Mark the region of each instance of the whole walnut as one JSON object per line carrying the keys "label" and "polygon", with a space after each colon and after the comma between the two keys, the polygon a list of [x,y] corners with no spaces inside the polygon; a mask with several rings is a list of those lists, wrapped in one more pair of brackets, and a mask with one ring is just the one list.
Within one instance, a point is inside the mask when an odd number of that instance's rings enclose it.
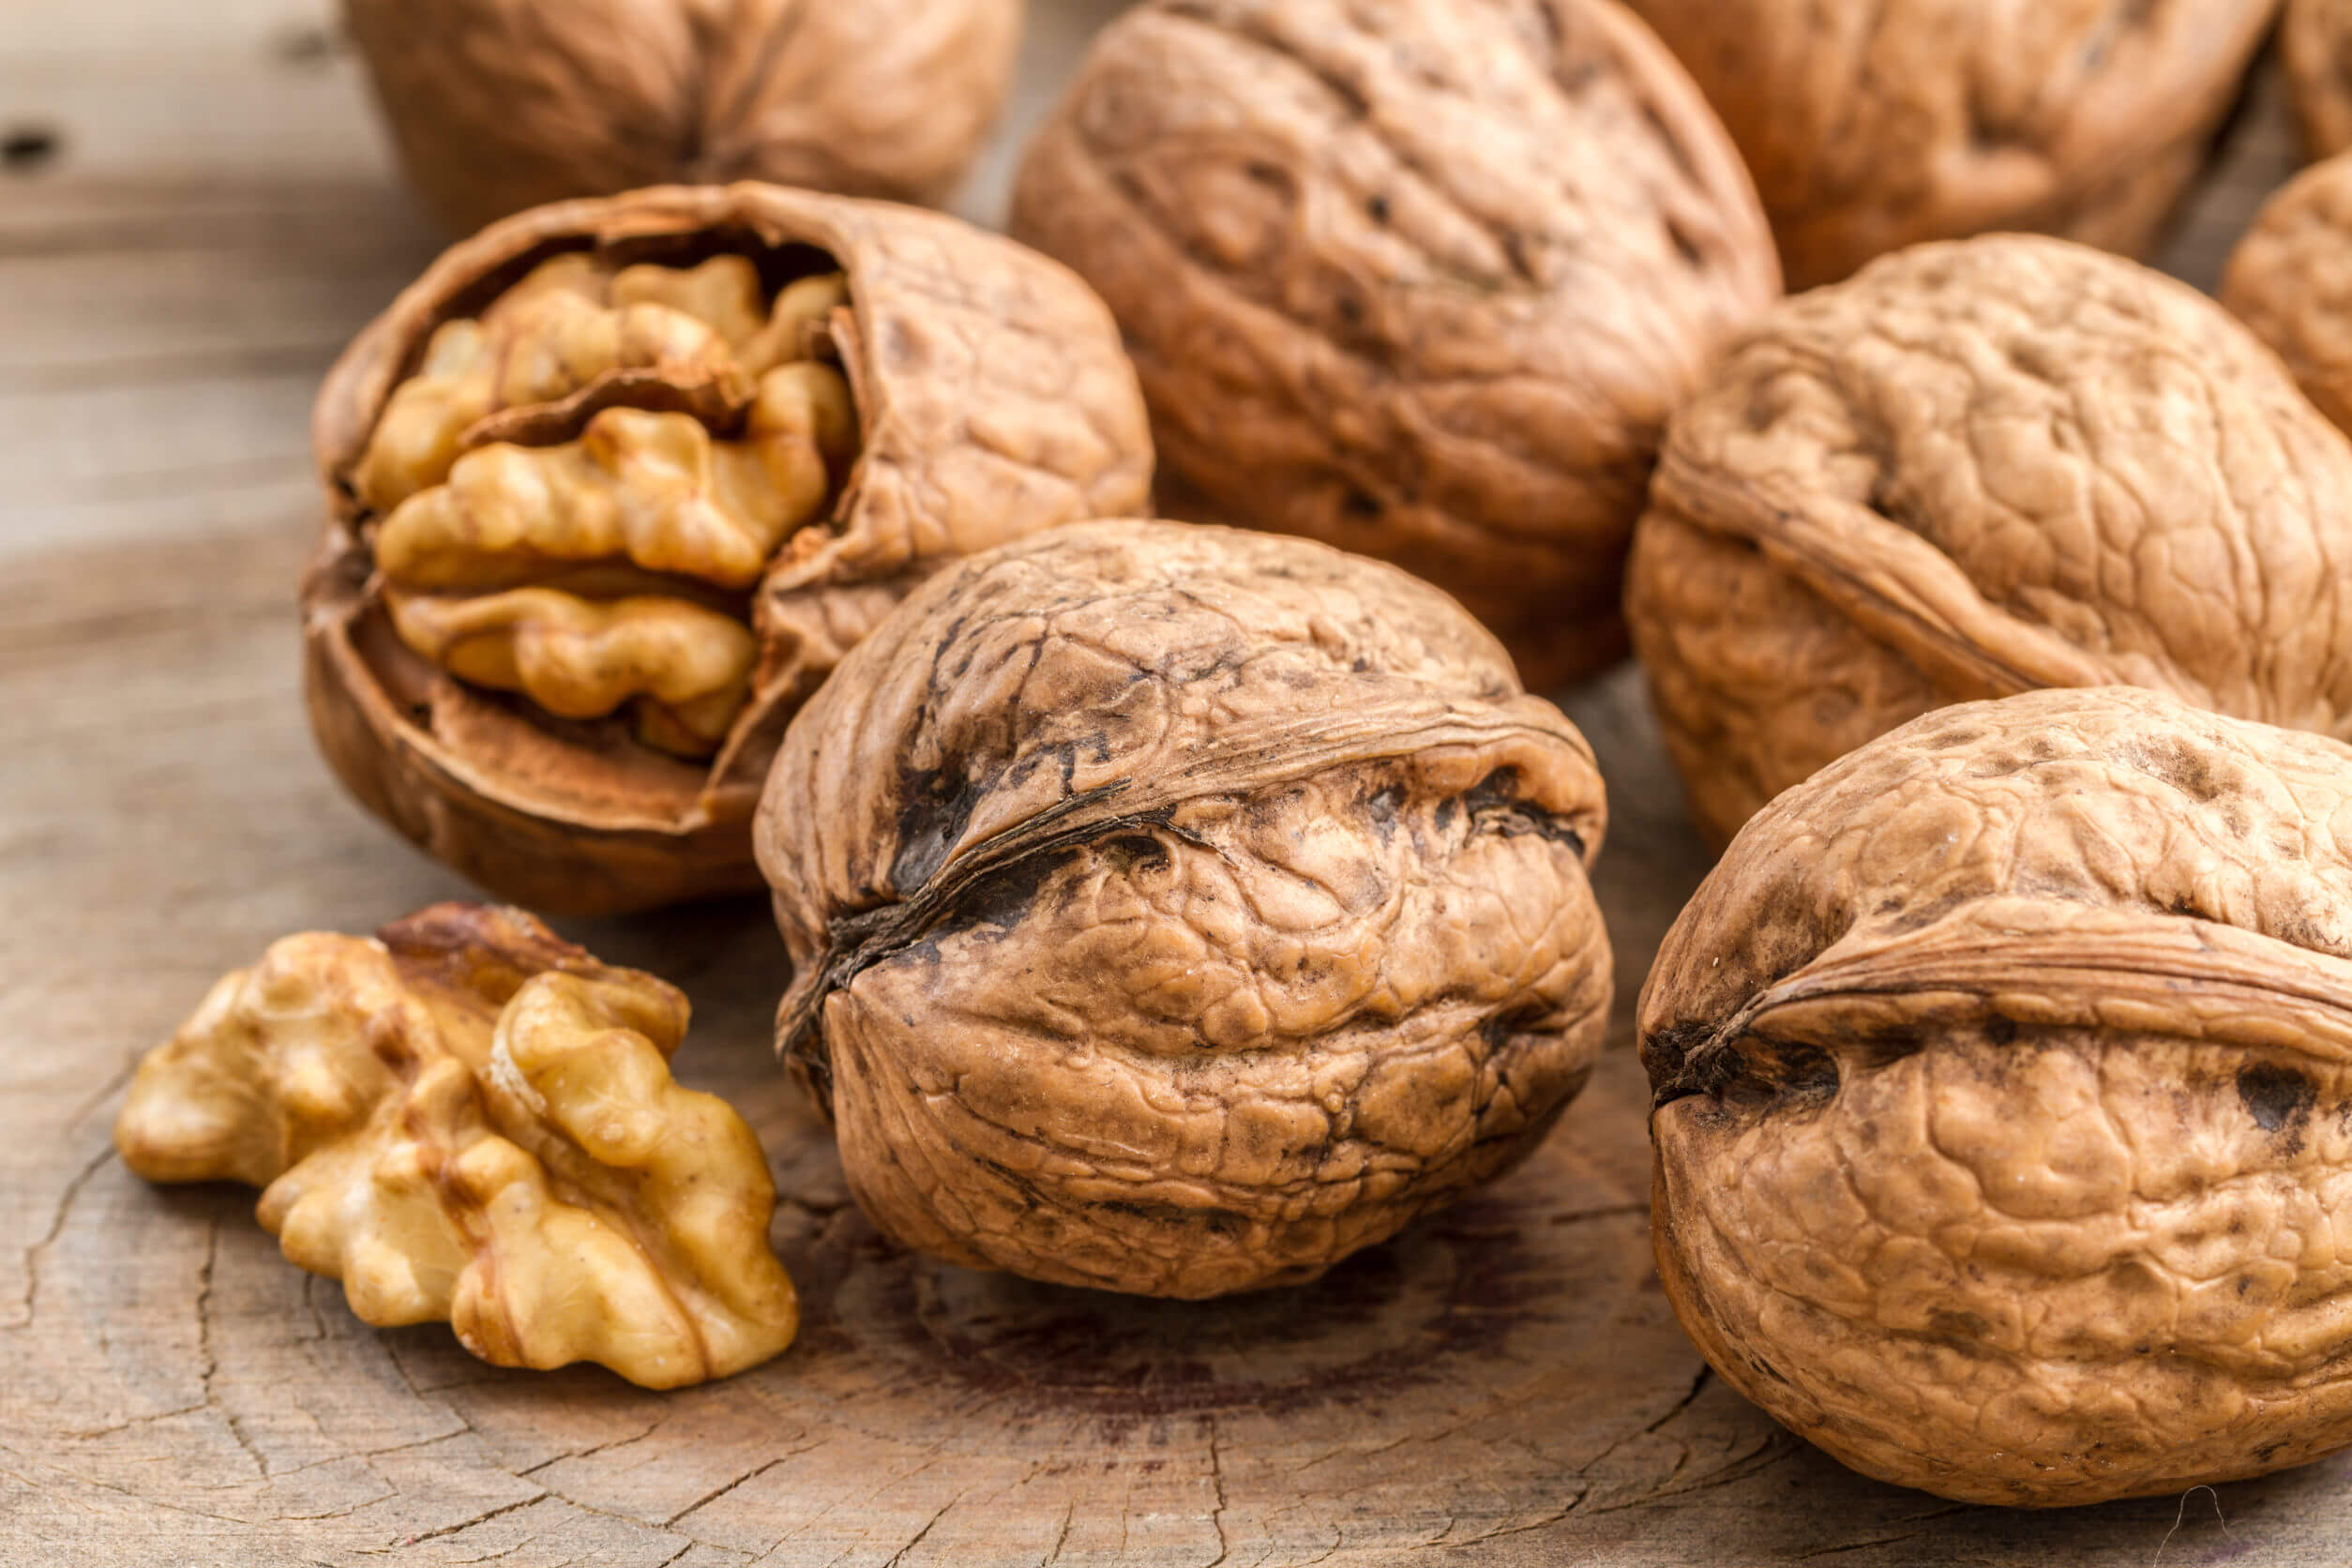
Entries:
{"label": "whole walnut", "polygon": [[1653,1229],[1662,1280],[1683,1325],[1726,1381],[1802,1435],[1868,1475],[1968,1501],[2040,1507],[2166,1492],[2294,1466],[2352,1443],[2342,1306],[2352,1279],[2352,747],[2195,709],[2156,692],[2112,688],[2041,692],[1945,709],[1872,742],[1777,800],[1744,829],[1668,934],[1639,1002],[1639,1042],[1655,1093]]}
{"label": "whole walnut", "polygon": [[2352,148],[2352,4],[2344,0],[2287,0],[2280,37],[2292,101],[2306,147],[2314,157],[2325,158]]}
{"label": "whole walnut", "polygon": [[787,733],[756,827],[795,979],[778,1016],[778,1049],[835,1123],[850,1186],[866,1213],[895,1240],[956,1263],[1105,1289],[1189,1299],[1305,1280],[1515,1164],[1538,1142],[1591,1070],[1609,1007],[1609,948],[1586,875],[1605,826],[1602,786],[1586,742],[1554,707],[1521,691],[1503,649],[1441,594],[1393,568],[1296,539],[1176,523],[1083,523],[1003,547],[933,579],[856,649]]}
{"label": "whole walnut", "polygon": [[2282,356],[2309,399],[2341,429],[2352,430],[2352,156],[2338,156],[2308,169],[2268,199],[2231,256],[2221,285],[2221,299]]}
{"label": "whole walnut", "polygon": [[1013,233],[1075,265],[1109,301],[1138,365],[1163,457],[1228,520],[1301,535],[1393,561],[1450,591],[1509,645],[1530,685],[1545,689],[1615,660],[1625,647],[1617,597],[1627,539],[1666,415],[1698,382],[1726,334],[1779,292],[1769,233],[1738,156],[1681,69],[1615,0],[1162,0],[1123,15],[1099,36],[1066,99],[1029,150],[1014,197]]}
{"label": "whole walnut", "polygon": [[2127,683],[2159,688],[2226,713],[2342,736],[2352,733],[2352,648],[2336,630],[2352,619],[2352,445],[2310,406],[2275,356],[2205,296],[2126,261],[2057,239],[1990,236],[1912,249],[1872,264],[1851,281],[1790,299],[1758,323],[1672,426],[1628,571],[1627,610],[1664,731],[1703,830],[1720,843],[1777,792],[1867,740],[1933,708],[2035,687]]}
{"label": "whole walnut", "polygon": [[1746,158],[1772,220],[1791,288],[1807,288],[1843,279],[1870,258],[1913,243],[1998,230],[2043,231],[2132,255],[2148,249],[2194,175],[2276,12],[2278,0],[2179,0],[2160,5],[2060,0],[2009,7],[1964,0],[1629,0],[1691,70]]}
{"label": "whole walnut", "polygon": [[935,201],[954,187],[995,118],[1006,91],[1022,19],[1022,0],[344,0],[345,13],[411,178],[440,217],[463,231],[550,201],[669,184],[754,180],[910,201]]}
{"label": "whole walnut", "polygon": [[661,189],[544,207],[503,222],[451,249],[353,343],[322,388],[313,430],[330,516],[304,592],[310,713],[324,753],[362,802],[421,845],[503,896],[556,912],[609,912],[759,885],[747,826],[783,726],[847,648],[924,577],[957,556],[1068,520],[1136,510],[1149,495],[1152,453],[1140,394],[1103,305],[1059,264],[946,217],[882,204],[741,184]]}

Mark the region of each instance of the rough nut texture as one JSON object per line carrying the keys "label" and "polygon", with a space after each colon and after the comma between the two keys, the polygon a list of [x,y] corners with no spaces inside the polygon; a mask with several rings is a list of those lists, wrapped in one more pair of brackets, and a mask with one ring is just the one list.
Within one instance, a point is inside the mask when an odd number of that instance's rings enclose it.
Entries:
{"label": "rough nut texture", "polygon": [[728,1375],[778,1354],[797,1330],[796,1293],[766,1241],[775,1193],[753,1132],[722,1099],[677,1087],[667,1067],[688,1021],[685,997],[648,974],[603,966],[519,910],[449,904],[428,909],[366,939],[311,932],[275,942],[257,966],[224,976],[173,1038],[143,1061],[115,1127],[115,1144],[133,1171],[158,1183],[233,1179],[264,1188],[257,1214],[296,1265],[341,1282],[354,1314],[378,1326],[448,1320],[469,1351],[495,1364],[547,1368],[593,1360],[646,1387],[671,1387]]}
{"label": "rough nut texture", "polygon": [[2148,248],[2193,175],[2277,8],[2277,0],[1628,0],[1689,68],[1746,158],[1769,212],[1791,287],[1807,288],[1844,278],[1871,258],[1913,243],[2002,229],[2050,232],[2132,255]]}
{"label": "rough nut texture", "polygon": [[1083,524],[1003,548],[932,580],[858,649],[791,729],[761,806],[756,836],[796,977],[778,1017],[779,1049],[834,1118],[851,1187],[868,1214],[897,1240],[958,1263],[1124,1291],[1193,1298],[1307,1279],[1513,1164],[1537,1143],[1591,1070],[1611,991],[1606,939],[1585,874],[1605,825],[1601,784],[1584,740],[1554,707],[1521,692],[1503,650],[1443,596],[1393,569],[1300,540],[1168,523]]}
{"label": "rough nut texture", "polygon": [[2345,1309],[2352,1297],[2352,752],[2337,742],[2204,713],[2155,692],[2050,691],[1950,708],[1881,737],[1782,797],[1745,828],[1665,941],[1638,1008],[1641,1047],[1656,1093],[1654,1223],[1661,1275],[1686,1330],[1730,1384],[1802,1435],[1867,1474],[1965,1500],[2040,1507],[2165,1492],[2297,1465],[2352,1442]]}
{"label": "rough nut texture", "polygon": [[916,202],[941,198],[959,177],[1002,105],[1021,25],[1022,0],[344,0],[345,12],[412,179],[443,219],[464,232],[544,202],[679,182],[716,183],[749,179]]}
{"label": "rough nut texture", "polygon": [[2352,148],[2352,4],[2344,0],[2287,0],[2281,32],[2282,47],[2293,103],[2306,146],[2314,158],[2324,158]]}
{"label": "rough nut texture", "polygon": [[1390,559],[1450,591],[1507,642],[1530,686],[1546,688],[1611,661],[1624,649],[1617,594],[1627,539],[1666,414],[1696,385],[1726,335],[1778,292],[1770,237],[1739,158],[1686,77],[1639,23],[1606,0],[1164,0],[1122,16],[1099,37],[1066,100],[1030,149],[1014,199],[1013,232],[1070,263],[1111,303],[1138,363],[1166,460],[1229,518]]}
{"label": "rough nut texture", "polygon": [[2341,429],[2352,430],[2352,157],[2334,157],[2304,172],[2268,200],[2232,255],[2222,283],[2222,301],[2279,353],[2310,400]]}
{"label": "rough nut texture", "polygon": [[747,822],[783,726],[847,649],[925,576],[963,554],[1068,520],[1135,511],[1149,496],[1152,449],[1140,393],[1103,304],[1058,264],[945,217],[882,204],[746,185],[652,190],[535,209],[450,249],[347,350],[321,393],[312,433],[330,503],[326,533],[304,587],[310,707],[323,749],[356,795],[412,839],[503,896],[556,912],[611,912],[758,885]]}
{"label": "rough nut texture", "polygon": [[1673,424],[1628,574],[1627,611],[1666,737],[1703,829],[1721,842],[1774,794],[1872,737],[1937,706],[2042,686],[2135,683],[2239,716],[2338,735],[2352,731],[2352,647],[2337,629],[2352,617],[2352,445],[2311,407],[2274,355],[2207,298],[2128,262],[2060,240],[1996,236],[1917,248],[1877,263],[1847,283],[1790,299],[1757,324]]}

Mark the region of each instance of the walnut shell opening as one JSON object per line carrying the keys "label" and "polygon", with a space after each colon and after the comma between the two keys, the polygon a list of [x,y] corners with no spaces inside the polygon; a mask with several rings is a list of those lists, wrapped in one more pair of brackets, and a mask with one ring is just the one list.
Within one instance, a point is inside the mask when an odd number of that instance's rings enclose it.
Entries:
{"label": "walnut shell opening", "polygon": [[462,233],[546,202],[671,184],[719,184],[748,180],[915,203],[940,200],[961,176],[1003,103],[1022,22],[1022,0],[860,0],[824,5],[799,0],[344,0],[344,11],[409,175],[434,211]]}
{"label": "walnut shell opening", "polygon": [[353,343],[323,386],[312,430],[330,514],[304,590],[308,686],[313,726],[335,770],[366,805],[417,843],[502,896],[558,913],[611,913],[759,885],[747,823],[783,725],[845,651],[923,578],[956,557],[1068,520],[1134,510],[1149,496],[1152,447],[1135,377],[1101,302],[1059,264],[954,219],[914,209],[756,185],[652,190],[533,210],[453,248]]}
{"label": "walnut shell opening", "polygon": [[958,1264],[1126,1292],[1195,1298],[1305,1280],[1517,1162],[1539,1141],[1589,1074],[1606,1021],[1611,981],[1606,937],[1585,874],[1606,823],[1601,782],[1586,742],[1556,708],[1523,692],[1502,648],[1444,596],[1388,566],[1295,539],[1180,523],[1085,523],[1008,545],[933,579],[852,654],[789,731],[760,812],[757,838],[795,976],[778,1017],[778,1050],[835,1123],[850,1186],[867,1214],[897,1241]]}
{"label": "walnut shell opening", "polygon": [[1098,35],[1066,98],[1028,150],[1014,197],[1012,232],[1074,265],[1110,302],[1141,373],[1163,458],[1227,520],[1295,534],[1392,561],[1446,589],[1506,641],[1530,686],[1545,690],[1614,661],[1625,647],[1617,597],[1627,541],[1666,414],[1697,384],[1726,336],[1779,292],[1769,232],[1738,155],[1686,76],[1643,26],[1610,0],[1166,0],[1129,11]]}
{"label": "walnut shell opening", "polygon": [[2112,688],[2040,692],[1944,709],[1870,743],[1776,801],[1744,829],[1666,938],[1638,1005],[1641,1048],[1655,1090],[1653,1229],[1663,1281],[1682,1324],[1727,1383],[1797,1432],[1865,1474],[1966,1501],[2042,1507],[2177,1491],[2298,1465],[2352,1443],[2352,1381],[2344,1378],[2343,1305],[2352,1281],[2352,751],[2338,742],[2198,711],[2157,692]]}
{"label": "walnut shell opening", "polygon": [[2304,399],[2275,355],[2206,296],[2127,261],[2058,239],[1990,236],[1916,248],[1877,261],[1847,282],[1790,298],[1759,321],[1673,423],[1628,569],[1626,608],[1664,732],[1703,832],[1722,843],[1769,799],[1863,742],[1936,707],[2043,686],[2137,684],[2236,716],[2340,736],[2352,734],[2352,650],[2335,630],[2352,617],[2352,446]]}

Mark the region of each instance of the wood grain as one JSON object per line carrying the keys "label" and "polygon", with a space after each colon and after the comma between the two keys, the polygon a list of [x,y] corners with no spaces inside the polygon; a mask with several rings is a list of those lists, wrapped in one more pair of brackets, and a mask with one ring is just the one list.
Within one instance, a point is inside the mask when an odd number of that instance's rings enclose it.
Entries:
{"label": "wood grain", "polygon": [[[147,1188],[112,1158],[106,1135],[129,1067],[223,972],[295,928],[357,929],[463,888],[349,805],[319,764],[299,715],[292,584],[315,523],[302,420],[325,359],[437,246],[391,177],[318,0],[249,0],[185,8],[156,0],[14,0],[0,16],[0,133],[38,121],[59,150],[0,187],[0,1563],[859,1564],[1753,1563],[2260,1563],[2334,1560],[2352,1522],[2352,1459],[2213,1492],[2047,1515],[1959,1507],[1860,1480],[1790,1438],[1709,1377],[1666,1312],[1647,1255],[1644,1099],[1623,1022],[1656,940],[1705,867],[1629,671],[1570,698],[1608,770],[1615,823],[1598,879],[1619,953],[1618,1035],[1601,1074],[1536,1160],[1492,1190],[1302,1289],[1203,1305],[1127,1301],[940,1267],[892,1250],[848,1204],[828,1143],[769,1058],[768,1016],[784,980],[780,943],[755,902],[565,929],[604,956],[676,978],[698,1009],[680,1076],[730,1095],[754,1120],[787,1196],[775,1234],[807,1300],[803,1339],[778,1363],[714,1387],[652,1395],[591,1368],[540,1376],[482,1366],[438,1327],[378,1333],[279,1257],[242,1190]],[[2291,158],[2271,95],[2245,119],[2165,260],[2201,282]],[[1015,128],[1033,119],[1105,0],[1040,0]],[[1008,134],[966,198],[982,218],[1001,208]]]}

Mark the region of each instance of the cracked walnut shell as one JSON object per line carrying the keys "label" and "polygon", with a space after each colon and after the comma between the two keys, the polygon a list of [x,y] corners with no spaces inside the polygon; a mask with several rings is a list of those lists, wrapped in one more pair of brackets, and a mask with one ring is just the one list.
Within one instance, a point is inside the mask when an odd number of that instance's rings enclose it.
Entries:
{"label": "cracked walnut shell", "polygon": [[954,187],[995,118],[1005,96],[1022,20],[1022,0],[344,0],[345,13],[410,177],[443,219],[465,232],[541,203],[668,184],[757,180],[857,195],[935,202]]}
{"label": "cracked walnut shell", "polygon": [[1968,1501],[2039,1507],[2170,1492],[2295,1466],[2352,1443],[2352,1384],[2343,1374],[2352,1222],[2352,750],[2336,741],[2209,714],[2152,691],[2045,691],[1944,709],[1871,743],[1777,800],[1744,829],[1665,940],[1638,1007],[1640,1045],[1654,1090],[1654,1234],[1662,1280],[1683,1325],[1728,1383],[1802,1435],[1868,1475]]}
{"label": "cracked walnut shell", "polygon": [[2044,231],[2135,256],[2150,247],[2206,154],[2277,8],[2276,0],[2179,0],[2119,6],[2109,0],[2038,0],[2021,6],[1943,0],[1628,0],[1690,69],[1747,160],[1770,217],[1792,289],[1841,280],[1871,258],[1910,244],[1998,230]]}
{"label": "cracked walnut shell", "polygon": [[447,1320],[468,1350],[494,1364],[543,1368],[593,1360],[646,1387],[672,1387],[732,1374],[781,1352],[797,1331],[796,1293],[766,1239],[775,1195],[757,1138],[724,1100],[675,1085],[667,1063],[687,1027],[686,998],[652,975],[602,965],[521,911],[447,903],[392,924],[372,940],[309,932],[275,942],[256,967],[224,976],[173,1038],[143,1061],[114,1130],[117,1148],[132,1171],[157,1183],[234,1179],[264,1189],[256,1214],[299,1267],[341,1281],[354,1315],[379,1327]]}
{"label": "cracked walnut shell", "polygon": [[2204,295],[2121,259],[2053,238],[1989,236],[1914,249],[1877,262],[1848,282],[1791,298],[1758,322],[1672,425],[1627,576],[1627,612],[1666,737],[1703,830],[1722,843],[1772,797],[1862,743],[1937,706],[2045,686],[2139,684],[2241,717],[2352,736],[2352,654],[2334,629],[2352,616],[2352,445],[2308,403],[2274,355]]}
{"label": "cracked walnut shell", "polygon": [[1163,0],[1117,18],[1096,39],[1067,98],[1028,151],[1014,198],[1013,233],[1073,264],[1111,304],[1140,371],[1164,460],[1229,519],[1391,560],[1450,592],[1505,641],[1530,686],[1545,690],[1614,661],[1625,647],[1617,597],[1627,542],[1666,415],[1697,384],[1727,334],[1778,294],[1778,275],[1761,209],[1729,141],[1682,71],[1643,26],[1610,0]]}
{"label": "cracked walnut shell", "polygon": [[321,391],[313,430],[331,514],[304,593],[313,727],[339,775],[378,816],[497,894],[560,913],[613,912],[756,886],[747,822],[783,725],[847,648],[927,573],[959,555],[1068,520],[1136,510],[1150,492],[1151,447],[1140,396],[1103,306],[1059,264],[938,214],[761,186],[652,190],[533,210],[452,249],[354,343]]}
{"label": "cracked walnut shell", "polygon": [[1601,781],[1585,741],[1555,707],[1523,693],[1501,647],[1440,594],[1392,568],[1296,539],[1164,522],[1079,524],[1002,548],[932,580],[851,656],[786,736],[756,830],[795,977],[778,1018],[778,1049],[835,1123],[849,1184],[867,1214],[897,1241],[956,1263],[1096,1288],[1189,1299],[1305,1280],[1513,1165],[1534,1147],[1591,1071],[1609,1007],[1609,948],[1585,873],[1605,826]]}

